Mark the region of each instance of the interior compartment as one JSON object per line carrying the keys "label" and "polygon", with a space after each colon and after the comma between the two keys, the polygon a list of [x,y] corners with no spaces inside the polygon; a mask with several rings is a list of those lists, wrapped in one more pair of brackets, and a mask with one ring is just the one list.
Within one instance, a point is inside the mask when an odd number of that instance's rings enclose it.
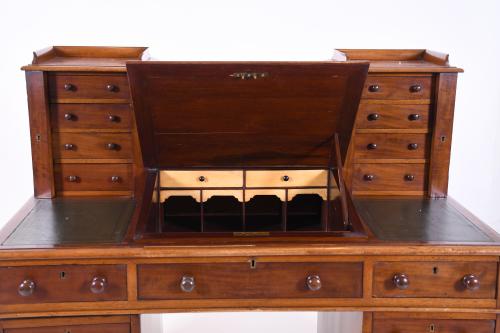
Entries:
{"label": "interior compartment", "polygon": [[185,196],[176,196],[169,196],[162,204],[163,206],[163,214],[164,218],[163,231],[168,232],[201,232],[201,204],[192,197],[187,195]]}
{"label": "interior compartment", "polygon": [[287,202],[287,216],[286,227],[287,231],[321,231],[323,228],[323,218],[326,218],[327,204],[319,194],[297,194]]}
{"label": "interior compartment", "polygon": [[283,225],[284,213],[283,215],[284,204],[276,195],[254,195],[245,205],[245,229],[250,232],[261,231],[279,231],[283,229]]}
{"label": "interior compartment", "polygon": [[204,231],[211,232],[234,232],[243,231],[243,205],[236,197],[228,195],[216,195],[211,197],[203,203]]}

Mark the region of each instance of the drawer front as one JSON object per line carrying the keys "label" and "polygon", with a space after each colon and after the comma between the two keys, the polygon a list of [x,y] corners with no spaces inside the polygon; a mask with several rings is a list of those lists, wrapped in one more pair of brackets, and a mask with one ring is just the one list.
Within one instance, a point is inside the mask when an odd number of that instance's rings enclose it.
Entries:
{"label": "drawer front", "polygon": [[200,171],[160,171],[160,187],[194,187],[198,188],[211,187],[243,187],[243,171],[209,171],[204,170]]}
{"label": "drawer front", "polygon": [[108,75],[78,75],[56,74],[51,74],[48,79],[50,98],[54,100],[69,99],[120,99],[129,100],[130,95],[127,76],[118,74]]}
{"label": "drawer front", "polygon": [[426,158],[430,140],[427,134],[356,134],[354,138],[355,144],[355,159],[422,159]]}
{"label": "drawer front", "polygon": [[[497,262],[379,262],[374,265],[373,290],[373,297],[398,297],[402,298],[411,297],[430,297],[481,299],[494,299],[496,296]],[[478,280],[479,285],[471,285],[470,274]],[[464,279],[470,282],[467,289]],[[401,285],[397,286],[398,281]]]}
{"label": "drawer front", "polygon": [[93,130],[98,129],[131,130],[131,111],[128,104],[51,104],[51,126],[55,131],[70,130]]}
{"label": "drawer front", "polygon": [[118,301],[127,299],[126,275],[126,265],[63,265],[59,266],[2,267],[0,269],[0,304],[48,303],[57,302],[80,302],[103,301]]}
{"label": "drawer front", "polygon": [[274,171],[247,171],[246,176],[246,187],[293,187],[316,186],[320,186],[322,187],[327,186],[327,170],[278,170]]}
{"label": "drawer front", "polygon": [[58,326],[38,327],[18,328],[14,328],[4,329],[2,333],[130,333],[130,324],[124,323],[113,323],[109,324],[94,324],[74,325]]}
{"label": "drawer front", "polygon": [[381,104],[374,104],[364,103],[359,106],[356,122],[356,129],[429,129],[429,123],[430,105],[403,105]]}
{"label": "drawer front", "polygon": [[353,191],[385,191],[389,189],[395,191],[424,191],[426,186],[427,174],[427,164],[387,164],[361,163],[353,165],[353,179],[352,181]]}
{"label": "drawer front", "polygon": [[[157,299],[221,299],[266,298],[336,298],[340,297],[353,298],[362,297],[362,263],[295,263],[257,262],[255,268],[251,268],[249,262],[235,263],[164,264],[138,265],[138,296],[140,300]],[[182,291],[181,282],[185,282],[191,278],[195,286],[192,291]],[[310,284],[321,287],[317,290],[311,290],[307,285],[308,276]],[[320,285],[315,277],[319,277]]]}
{"label": "drawer front", "polygon": [[132,159],[132,139],[130,133],[53,133],[53,153],[55,158],[62,159],[83,159],[87,158],[122,159]]}
{"label": "drawer front", "polygon": [[495,320],[474,320],[452,319],[390,319],[378,319],[373,321],[373,328],[372,333],[422,333],[432,332],[441,333],[494,333],[495,329]]}
{"label": "drawer front", "polygon": [[425,99],[430,99],[432,96],[432,76],[379,76],[369,75],[366,80],[362,96],[363,99],[389,99],[402,100]]}
{"label": "drawer front", "polygon": [[55,183],[57,191],[97,191],[130,190],[133,183],[132,168],[132,164],[55,164]]}

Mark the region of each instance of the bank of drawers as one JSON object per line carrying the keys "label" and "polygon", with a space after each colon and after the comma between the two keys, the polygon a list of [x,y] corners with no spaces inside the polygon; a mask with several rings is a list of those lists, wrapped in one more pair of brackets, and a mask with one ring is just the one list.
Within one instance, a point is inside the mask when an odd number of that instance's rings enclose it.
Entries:
{"label": "bank of drawers", "polygon": [[133,119],[129,103],[130,96],[126,74],[84,73],[77,74],[69,73],[54,73],[49,75],[48,82],[49,89],[53,155],[55,164],[54,169],[55,187],[60,194],[117,193],[129,193],[132,189],[133,142],[131,132]]}
{"label": "bank of drawers", "polygon": [[427,187],[428,160],[430,149],[432,108],[433,98],[433,78],[429,75],[420,76],[404,75],[397,76],[385,75],[369,75],[365,85],[356,121],[356,130],[353,140],[352,188],[354,193],[369,194],[423,194]]}

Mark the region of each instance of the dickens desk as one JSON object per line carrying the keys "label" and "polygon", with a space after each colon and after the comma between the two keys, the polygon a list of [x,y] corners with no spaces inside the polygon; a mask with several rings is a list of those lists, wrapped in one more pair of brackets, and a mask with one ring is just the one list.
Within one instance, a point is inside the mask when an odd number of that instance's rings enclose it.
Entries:
{"label": "dickens desk", "polygon": [[447,187],[456,81],[461,69],[449,65],[447,55],[426,50],[336,50],[333,62],[150,62],[144,48],[78,47],[52,47],[34,54],[33,63],[22,68],[26,71],[35,195],[2,230],[0,245],[0,326],[4,333],[39,332],[139,332],[139,313],[241,310],[349,310],[364,311],[364,333],[427,332],[500,333],[498,286],[499,237],[447,196]]}

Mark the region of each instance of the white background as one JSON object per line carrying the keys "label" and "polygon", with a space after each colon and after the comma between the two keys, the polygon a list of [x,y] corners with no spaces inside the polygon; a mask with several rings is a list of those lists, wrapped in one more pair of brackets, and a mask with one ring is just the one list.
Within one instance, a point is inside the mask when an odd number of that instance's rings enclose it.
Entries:
{"label": "white background", "polygon": [[[52,45],[87,45],[150,46],[153,57],[164,60],[322,60],[331,58],[333,48],[425,48],[450,53],[451,63],[466,69],[459,77],[450,176],[449,194],[500,232],[500,214],[497,206],[500,199],[500,1],[421,0],[417,1],[291,1],[223,1],[219,0],[201,1],[46,1],[6,0],[0,6],[0,147],[0,225],[8,220],[32,193],[32,180],[28,118],[24,76],[19,67],[31,61],[31,52]],[[312,332],[316,331],[316,314],[304,313],[245,315],[236,313],[228,316],[227,331],[250,332],[271,332],[275,331]],[[224,332],[225,323],[220,316],[192,315],[178,315],[166,320],[167,333],[194,332],[201,329],[205,332]]]}

